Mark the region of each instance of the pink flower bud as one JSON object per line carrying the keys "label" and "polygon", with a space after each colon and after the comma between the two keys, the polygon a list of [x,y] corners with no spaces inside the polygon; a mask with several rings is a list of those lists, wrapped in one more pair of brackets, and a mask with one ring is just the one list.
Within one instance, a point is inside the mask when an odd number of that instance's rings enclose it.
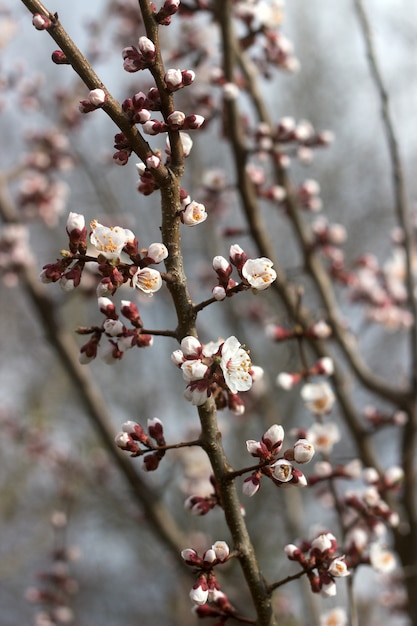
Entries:
{"label": "pink flower bud", "polygon": [[88,98],[89,100],[94,106],[99,107],[103,105],[106,101],[107,100],[107,96],[103,89],[97,88],[98,89],[90,90]]}
{"label": "pink flower bud", "polygon": [[98,300],[98,306],[100,311],[108,317],[113,317],[115,313],[116,309],[114,304],[109,298],[105,297],[99,297]]}
{"label": "pink flower bud", "polygon": [[188,116],[184,119],[184,127],[188,129],[193,130],[200,128],[204,123],[206,119],[202,116],[197,114],[193,114]]}
{"label": "pink flower bud", "polygon": [[287,557],[291,560],[297,560],[297,557],[301,555],[302,554],[300,549],[294,544],[288,544],[284,547],[284,551]]}
{"label": "pink flower bud", "polygon": [[212,290],[213,298],[214,296],[215,300],[220,301],[224,300],[226,297],[226,290],[221,286],[215,286]]}
{"label": "pink flower bud", "polygon": [[44,30],[50,27],[52,24],[51,20],[47,17],[41,14],[34,14],[33,16],[32,23],[34,27],[38,30]]}
{"label": "pink flower bud", "polygon": [[195,72],[191,70],[184,70],[181,72],[182,76],[183,86],[187,86],[194,82],[195,78]]}
{"label": "pink flower bud", "polygon": [[273,424],[263,435],[262,440],[267,447],[269,451],[273,452],[274,454],[278,454],[279,450],[281,449],[284,438],[284,430],[282,426],[277,424]]}
{"label": "pink flower bud", "polygon": [[161,161],[159,157],[155,155],[152,155],[146,159],[146,165],[148,168],[149,169],[157,169],[160,165]]}
{"label": "pink flower bud", "polygon": [[234,244],[230,247],[229,256],[230,260],[233,265],[239,269],[241,269],[248,258],[247,254],[243,250],[238,244]]}
{"label": "pink flower bud", "polygon": [[177,110],[171,113],[167,118],[167,123],[169,124],[170,128],[177,129],[181,128],[183,126],[186,115],[181,111],[177,111]]}
{"label": "pink flower bud", "polygon": [[167,87],[170,91],[174,91],[182,87],[183,79],[182,74],[180,69],[168,69],[164,77],[165,82]]}
{"label": "pink flower bud", "polygon": [[146,60],[154,60],[156,54],[156,50],[155,45],[147,36],[143,36],[139,38],[138,44],[138,48],[140,52]]}
{"label": "pink flower bud", "polygon": [[70,62],[67,58],[65,54],[60,50],[56,50],[52,52],[51,58],[53,62],[54,63],[58,65],[63,64],[70,64]]}

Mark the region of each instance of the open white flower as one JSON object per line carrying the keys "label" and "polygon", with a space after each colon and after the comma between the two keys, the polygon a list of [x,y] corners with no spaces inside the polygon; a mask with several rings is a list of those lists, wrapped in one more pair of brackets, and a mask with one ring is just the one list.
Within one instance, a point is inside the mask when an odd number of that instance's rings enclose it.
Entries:
{"label": "open white flower", "polygon": [[93,220],[89,223],[92,230],[90,237],[90,241],[100,254],[109,259],[118,258],[127,242],[134,239],[134,235],[130,230],[124,229],[118,226],[112,227],[107,227],[101,224],[97,220]]}
{"label": "open white flower", "polygon": [[242,271],[242,275],[248,282],[252,288],[261,291],[267,289],[276,278],[276,272],[272,268],[273,264],[271,260],[265,257],[254,259],[248,259],[243,266]]}
{"label": "open white flower", "polygon": [[205,221],[207,219],[207,215],[205,207],[203,204],[192,201],[185,208],[182,212],[181,217],[184,224],[188,226],[194,226]]}
{"label": "open white flower", "polygon": [[329,384],[325,382],[313,383],[308,383],[304,385],[301,391],[301,396],[304,401],[307,408],[314,413],[320,415],[330,412],[335,400],[335,396]]}
{"label": "open white flower", "polygon": [[227,385],[231,392],[235,394],[240,391],[246,391],[250,389],[252,385],[252,378],[250,372],[252,365],[250,358],[247,352],[242,348],[240,343],[236,337],[232,336],[225,341],[222,348],[222,355],[220,365]]}
{"label": "open white flower", "polygon": [[132,285],[142,292],[151,296],[162,287],[162,281],[161,274],[157,270],[147,267],[148,268],[139,269],[132,278]]}
{"label": "open white flower", "polygon": [[307,432],[307,438],[314,446],[316,452],[321,452],[327,454],[331,452],[334,445],[336,443],[340,440],[340,432],[336,424],[332,422],[326,424],[314,423]]}
{"label": "open white flower", "polygon": [[346,612],[343,608],[337,607],[327,612],[322,614],[320,618],[320,626],[348,626],[348,620]]}
{"label": "open white flower", "polygon": [[389,573],[395,569],[396,565],[394,554],[379,543],[376,542],[371,544],[369,551],[370,562],[373,568],[377,571],[381,573]]}

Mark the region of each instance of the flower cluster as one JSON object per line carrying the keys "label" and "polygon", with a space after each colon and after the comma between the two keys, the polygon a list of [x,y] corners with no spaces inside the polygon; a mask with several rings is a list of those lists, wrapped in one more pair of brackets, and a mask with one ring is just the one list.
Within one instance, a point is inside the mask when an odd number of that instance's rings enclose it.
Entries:
{"label": "flower cluster", "polygon": [[[239,245],[233,244],[230,248],[229,261],[224,257],[219,255],[213,258],[213,268],[217,275],[218,281],[218,285],[213,288],[213,295],[216,300],[223,300],[227,297],[233,295],[238,291],[251,288],[254,293],[265,290],[276,280],[276,274],[271,260],[265,257],[253,259],[248,258],[248,256]],[[240,284],[233,280],[231,276],[233,269],[232,265],[236,268],[241,280]]]}
{"label": "flower cluster", "polygon": [[[87,364],[93,360],[99,355],[104,362],[110,365],[122,359],[126,351],[134,347],[143,348],[153,346],[153,336],[143,332],[143,324],[137,306],[133,302],[126,300],[121,300],[121,314],[132,324],[130,329],[119,319],[114,303],[108,298],[103,296],[98,298],[98,305],[100,312],[104,314],[105,318],[101,326],[79,327],[75,331],[80,335],[91,335],[89,341],[81,347],[79,359],[82,364]],[[104,344],[100,343],[104,337],[108,341]]]}
{"label": "flower cluster", "polygon": [[135,457],[146,455],[144,457],[143,468],[147,471],[153,471],[157,469],[162,458],[164,457],[166,449],[166,443],[164,435],[162,422],[157,417],[147,421],[148,434],[146,434],[142,426],[136,422],[132,421],[125,422],[122,426],[122,431],[117,434],[115,438],[116,445],[122,450],[130,452],[130,456]]}
{"label": "flower cluster", "polygon": [[190,592],[190,598],[196,605],[201,606],[205,605],[210,602],[224,611],[228,610],[230,616],[233,610],[231,606],[227,607],[226,603],[228,604],[225,594],[220,590],[220,586],[213,571],[214,567],[227,562],[231,557],[229,548],[226,542],[222,541],[216,541],[210,549],[206,550],[201,557],[195,550],[189,548],[182,551],[181,555],[186,564],[194,569],[196,573],[197,579]]}
{"label": "flower cluster", "polygon": [[136,305],[127,299],[121,302],[121,313],[130,323],[133,328],[127,328],[119,318],[114,304],[109,298],[123,285],[127,285],[150,297],[162,287],[162,277],[159,271],[148,266],[161,263],[168,255],[166,247],[160,243],[153,243],[146,249],[138,251],[138,242],[132,231],[118,226],[107,227],[94,220],[90,224],[90,242],[94,249],[95,255],[87,255],[87,231],[84,216],[76,213],[69,213],[66,229],[69,239],[69,249],[61,252],[62,258],[54,263],[45,265],[41,274],[41,280],[46,283],[58,282],[64,291],[70,291],[79,286],[86,266],[95,262],[100,279],[96,288],[99,308],[106,318],[101,326],[81,327],[76,331],[82,335],[91,334],[91,339],[81,349],[80,359],[82,363],[87,363],[96,357],[99,343],[102,336],[106,336],[108,340],[107,348],[100,354],[106,362],[111,363],[122,358],[125,351],[133,346],[146,347],[152,344],[152,337],[143,331],[143,324]]}
{"label": "flower cluster", "polygon": [[237,338],[233,336],[223,341],[212,342],[204,346],[195,337],[187,336],[181,341],[181,348],[172,353],[171,360],[182,372],[184,380],[188,383],[184,395],[187,400],[198,406],[204,404],[212,394],[219,409],[227,407],[238,414],[242,414],[244,410],[244,405],[237,394],[242,391],[247,391],[251,388],[254,375],[250,358],[248,353],[241,345]]}
{"label": "flower cluster", "polygon": [[251,498],[259,490],[262,476],[268,477],[278,487],[293,485],[306,486],[307,481],[303,473],[293,466],[293,462],[301,464],[308,463],[315,454],[314,446],[307,439],[298,439],[292,448],[286,450],[280,454],[284,438],[284,428],[280,425],[274,424],[263,434],[261,441],[247,440],[246,445],[248,452],[254,457],[259,459],[259,466],[243,481],[243,493]]}
{"label": "flower cluster", "polygon": [[107,96],[104,90],[100,88],[97,88],[90,91],[87,99],[80,101],[79,105],[79,109],[81,113],[85,114],[98,109],[102,107],[105,103],[107,99]]}
{"label": "flower cluster", "polygon": [[311,590],[315,593],[320,593],[325,597],[331,597],[336,595],[336,579],[350,575],[346,562],[345,557],[337,554],[338,546],[336,539],[329,531],[320,535],[311,542],[304,542],[302,546],[298,547],[293,544],[288,544],[285,548],[285,553],[290,560],[298,562],[304,570],[310,583]]}
{"label": "flower cluster", "polygon": [[[96,260],[101,279],[97,289],[97,295],[101,296],[114,294],[119,287],[126,283],[144,293],[150,296],[161,288],[162,284],[161,274],[148,266],[162,262],[168,255],[166,247],[160,243],[154,243],[140,253],[138,249],[138,242],[132,231],[117,226],[107,227],[94,220],[90,224],[91,229],[90,241],[94,248],[97,256],[86,256],[87,248],[87,232],[84,216],[76,213],[70,213],[67,222],[66,230],[69,237],[69,250],[61,253],[63,258],[52,264],[45,265],[41,277],[42,281],[47,283],[59,281],[62,288],[66,291],[72,290],[80,284],[82,273],[87,262]],[[129,262],[120,262],[123,254]]]}

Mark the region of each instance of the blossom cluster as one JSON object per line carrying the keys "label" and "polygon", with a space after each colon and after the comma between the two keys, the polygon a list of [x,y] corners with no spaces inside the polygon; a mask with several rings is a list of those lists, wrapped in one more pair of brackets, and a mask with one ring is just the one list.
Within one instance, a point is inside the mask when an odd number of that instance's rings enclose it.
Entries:
{"label": "blossom cluster", "polygon": [[244,406],[238,395],[239,392],[247,391],[251,388],[255,375],[261,376],[260,367],[255,371],[248,353],[241,345],[237,338],[232,336],[224,341],[220,340],[203,345],[195,337],[187,336],[181,342],[181,349],[175,350],[171,356],[172,362],[181,370],[187,385],[184,395],[191,403],[198,406],[204,404],[209,397],[213,396],[219,409],[227,407],[238,414],[243,414]]}
{"label": "blossom cluster", "polygon": [[182,551],[181,555],[186,564],[195,570],[197,578],[189,594],[192,601],[200,607],[209,603],[213,603],[215,610],[214,614],[206,611],[196,613],[199,617],[219,615],[218,610],[230,617],[233,613],[233,608],[228,601],[226,596],[220,589],[220,585],[214,573],[213,569],[217,566],[225,563],[231,558],[229,546],[223,541],[217,541],[208,549],[200,557],[195,549],[188,548]]}
{"label": "blossom cluster", "polygon": [[259,466],[243,482],[243,493],[251,497],[260,489],[262,475],[268,477],[278,487],[294,485],[301,486],[307,486],[307,480],[302,472],[293,466],[293,462],[300,464],[308,463],[313,457],[315,452],[314,447],[307,439],[298,439],[292,448],[286,450],[280,454],[284,438],[284,428],[280,425],[274,424],[263,434],[261,441],[251,440],[246,441],[247,451],[254,457],[259,459]]}
{"label": "blossom cluster", "polygon": [[108,339],[107,346],[100,356],[110,364],[122,358],[126,350],[134,346],[145,347],[152,345],[153,337],[142,332],[143,324],[136,304],[128,300],[121,301],[121,314],[132,324],[130,329],[119,319],[115,305],[108,296],[113,296],[119,288],[126,284],[144,294],[150,297],[162,287],[162,277],[159,271],[148,266],[161,263],[169,253],[163,243],[153,243],[146,249],[139,251],[138,242],[133,232],[118,226],[107,227],[94,220],[90,223],[90,241],[92,254],[88,255],[87,232],[84,215],[70,212],[67,222],[66,228],[69,239],[69,249],[61,252],[61,260],[45,265],[41,274],[41,280],[46,283],[58,282],[64,291],[70,291],[79,286],[84,272],[93,263],[99,279],[96,288],[99,309],[106,317],[101,326],[81,327],[76,331],[82,335],[91,334],[91,339],[81,348],[80,359],[82,363],[87,363],[96,357],[100,339],[105,335]]}
{"label": "blossom cluster", "polygon": [[125,422],[122,426],[122,431],[117,434],[115,438],[115,442],[118,447],[123,450],[129,452],[132,457],[144,456],[143,468],[147,471],[153,471],[157,469],[161,460],[164,456],[166,443],[164,435],[163,424],[158,418],[154,418],[147,421],[148,435],[139,423],[132,421]]}
{"label": "blossom cluster", "polygon": [[[76,332],[80,335],[90,335],[90,339],[80,349],[79,361],[84,365],[94,360],[98,354],[103,362],[111,365],[122,359],[126,351],[134,347],[143,348],[153,346],[153,336],[143,332],[143,324],[136,304],[128,300],[121,300],[121,315],[130,322],[131,327],[127,327],[121,320],[117,313],[115,304],[108,297],[100,296],[97,301],[100,312],[104,314],[105,318],[100,326],[84,327],[77,327]],[[100,343],[103,338],[107,339],[106,343]]]}
{"label": "blossom cluster", "polygon": [[298,562],[304,570],[310,583],[311,590],[315,593],[320,593],[325,597],[331,597],[336,595],[336,579],[350,575],[350,572],[347,566],[345,557],[337,554],[338,544],[333,534],[329,532],[320,535],[310,542],[304,542],[302,546],[298,547],[293,544],[288,544],[285,548],[285,552],[289,560]]}
{"label": "blossom cluster", "polygon": [[[215,299],[220,301],[242,289],[246,289],[250,288],[256,293],[267,289],[275,281],[277,276],[271,260],[266,257],[251,259],[238,244],[233,244],[230,248],[229,257],[229,261],[224,257],[219,255],[213,258],[213,268],[217,275],[218,283],[212,290]],[[240,284],[233,280],[231,276],[233,269],[232,265],[235,267],[241,280]]]}

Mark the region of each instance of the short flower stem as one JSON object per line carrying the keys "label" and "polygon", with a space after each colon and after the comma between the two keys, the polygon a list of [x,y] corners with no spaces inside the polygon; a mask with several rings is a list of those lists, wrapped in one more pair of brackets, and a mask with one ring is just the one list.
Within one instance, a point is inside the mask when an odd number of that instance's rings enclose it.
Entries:
{"label": "short flower stem", "polygon": [[203,445],[201,444],[200,440],[193,440],[195,441],[183,442],[177,444],[173,444],[161,446],[157,446],[153,447],[148,451],[163,451],[188,447],[199,446]]}
{"label": "short flower stem", "polygon": [[228,472],[225,478],[225,480],[232,480],[249,472],[252,472],[263,468],[267,466],[272,462],[270,461],[263,461],[262,463],[237,470]]}
{"label": "short flower stem", "polygon": [[309,571],[309,569],[304,569],[293,575],[290,575],[283,579],[272,584],[268,586],[268,589],[269,593],[282,586],[294,580],[300,579],[305,574],[312,569],[311,567]]}
{"label": "short flower stem", "polygon": [[[197,313],[205,308],[210,305],[219,301],[212,297],[198,304],[193,307],[195,313]],[[248,288],[248,286],[243,283],[239,283],[239,284],[226,291],[226,297],[231,294],[235,294]]]}

